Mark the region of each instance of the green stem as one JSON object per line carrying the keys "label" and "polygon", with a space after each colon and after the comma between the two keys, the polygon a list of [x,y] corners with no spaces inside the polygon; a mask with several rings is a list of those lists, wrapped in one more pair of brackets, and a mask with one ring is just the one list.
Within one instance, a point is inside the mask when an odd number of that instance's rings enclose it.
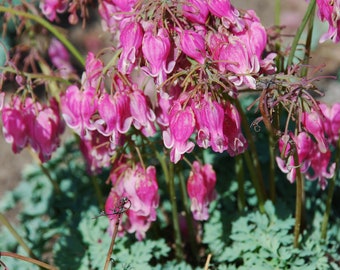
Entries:
{"label": "green stem", "polygon": [[177,259],[179,260],[183,259],[183,256],[182,243],[179,224],[178,213],[177,205],[176,200],[175,184],[174,179],[174,165],[171,161],[168,168],[165,158],[165,156],[161,156],[161,154],[157,151],[155,151],[157,159],[158,159],[163,170],[163,172],[165,176],[165,180],[168,186],[171,206],[172,206],[172,220],[174,232],[175,240],[175,254]]}
{"label": "green stem", "polygon": [[274,19],[275,21],[274,22],[276,26],[280,26],[280,22],[281,10],[281,1],[279,0],[275,0],[275,19]]}
{"label": "green stem", "polygon": [[28,246],[23,239],[17,232],[15,229],[10,223],[5,216],[1,212],[0,214],[0,220],[2,224],[6,227],[17,241],[19,244],[25,251],[30,257],[35,258],[36,258],[32,251]]}
{"label": "green stem", "polygon": [[303,181],[302,176],[299,165],[299,160],[298,156],[297,149],[295,149],[294,158],[294,164],[296,172],[296,202],[295,217],[294,238],[294,248],[298,248],[299,244],[299,240],[301,224],[302,212],[303,191]]}
{"label": "green stem", "polygon": [[100,209],[104,209],[104,198],[99,185],[97,179],[98,181],[97,177],[93,176],[90,176],[92,184],[95,190],[96,195]]}
{"label": "green stem", "polygon": [[0,258],[1,256],[6,257],[10,257],[21,260],[34,264],[35,264],[43,268],[51,270],[57,270],[57,268],[46,263],[42,262],[38,260],[23,256],[15,253],[4,251],[0,251]]}
{"label": "green stem", "polygon": [[275,150],[275,139],[274,137],[270,132],[269,137],[269,180],[269,190],[270,198],[273,203],[275,203],[276,198],[275,181]]}
{"label": "green stem", "polygon": [[314,12],[316,3],[316,0],[311,0],[308,7],[304,17],[299,27],[292,43],[292,44],[289,56],[287,62],[287,68],[292,65],[294,56],[300,39],[303,32],[305,28],[307,23],[311,17]]}
{"label": "green stem", "polygon": [[180,186],[181,194],[186,215],[186,219],[188,227],[189,239],[190,247],[192,251],[192,255],[193,255],[196,262],[199,262],[198,253],[196,239],[196,230],[194,226],[194,223],[190,208],[188,197],[186,191],[186,187],[185,180],[182,173],[181,172],[179,176],[180,180]]}
{"label": "green stem", "polygon": [[251,154],[251,158],[247,150],[245,153],[246,162],[250,171],[252,179],[258,198],[259,208],[261,212],[264,212],[264,203],[266,199],[266,192],[264,186],[263,178],[261,169],[259,159],[256,148],[246,116],[238,100],[235,98],[235,105],[241,117],[241,123],[246,136]]}
{"label": "green stem", "polygon": [[38,23],[51,32],[51,34],[59,40],[69,51],[79,62],[82,66],[85,66],[85,61],[83,57],[80,53],[73,45],[57,28],[47,21],[41,17],[31,13],[26,12],[12,8],[3,6],[0,6],[0,12],[7,12],[14,15],[32,20]]}
{"label": "green stem", "polygon": [[182,242],[181,238],[178,213],[176,198],[175,186],[174,171],[174,165],[171,161],[169,164],[169,173],[168,175],[169,179],[168,183],[171,206],[172,206],[172,216],[173,226],[175,238],[175,252],[177,260],[182,260],[183,258]]}
{"label": "green stem", "polygon": [[321,228],[321,238],[326,241],[328,223],[330,214],[333,197],[335,188],[336,180],[338,172],[340,165],[340,141],[339,139],[336,151],[335,164],[335,168],[333,177],[330,179],[329,183],[327,199],[326,204],[326,209],[323,218],[323,220]]}
{"label": "green stem", "polygon": [[245,195],[244,182],[244,173],[243,160],[241,155],[237,155],[235,158],[235,168],[238,185],[237,203],[239,211],[243,211],[246,205]]}

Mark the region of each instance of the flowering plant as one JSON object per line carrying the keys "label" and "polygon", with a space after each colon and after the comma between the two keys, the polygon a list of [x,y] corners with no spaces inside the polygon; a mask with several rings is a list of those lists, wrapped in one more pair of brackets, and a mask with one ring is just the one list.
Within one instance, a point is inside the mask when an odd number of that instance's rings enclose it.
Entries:
{"label": "flowering plant", "polygon": [[[297,46],[307,25],[312,29],[315,12],[320,20],[329,23],[328,32],[320,37],[321,43],[327,39],[338,42],[338,1],[309,1],[305,16],[290,46],[285,49],[282,40],[284,30],[278,25],[265,29],[255,11],[239,9],[228,0],[144,1],[101,0],[97,1],[61,0],[43,0],[16,5],[12,3],[0,5],[5,35],[11,23],[15,25],[16,35],[22,40],[5,52],[6,58],[0,74],[0,106],[4,137],[16,154],[24,148],[30,148],[54,186],[56,192],[63,192],[44,165],[61,143],[60,137],[66,126],[73,132],[86,163],[87,174],[97,178],[94,182],[100,206],[105,208],[101,215],[108,216],[109,224],[106,229],[112,240],[103,264],[107,270],[116,238],[133,233],[138,241],[147,240],[149,231],[164,210],[175,239],[169,242],[178,261],[189,256],[182,251],[186,248],[185,234],[189,235],[192,254],[196,252],[193,264],[198,265],[201,259],[195,246],[200,245],[203,253],[208,252],[202,242],[201,225],[210,218],[210,204],[222,198],[225,190],[219,188],[218,165],[209,156],[221,157],[227,155],[234,168],[238,187],[237,206],[241,212],[248,207],[245,195],[245,178],[250,179],[256,194],[256,209],[266,214],[266,200],[276,201],[276,166],[296,188],[295,221],[293,246],[298,249],[300,236],[303,230],[304,180],[317,181],[321,189],[329,191],[323,222],[321,238],[325,240],[339,161],[340,102],[329,106],[316,99],[313,92],[318,92],[315,82],[323,77],[315,75],[318,69],[308,64],[313,31],[308,31],[302,59],[297,57]],[[81,31],[85,31],[90,19],[98,15],[105,41],[93,37],[85,42],[83,51],[79,51],[58,28],[62,26],[75,27],[82,21]],[[259,155],[260,134],[269,141],[267,153],[270,173],[266,174]],[[100,177],[107,172],[105,204],[97,183],[106,181]],[[164,201],[171,203],[168,210]],[[178,203],[178,195],[184,206]],[[252,98],[251,104],[245,105]]]}

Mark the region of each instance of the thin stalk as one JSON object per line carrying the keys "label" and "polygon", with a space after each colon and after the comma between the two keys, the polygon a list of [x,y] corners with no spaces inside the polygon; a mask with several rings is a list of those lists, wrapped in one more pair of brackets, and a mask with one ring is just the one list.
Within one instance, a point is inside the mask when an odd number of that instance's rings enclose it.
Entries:
{"label": "thin stalk", "polygon": [[183,258],[182,242],[180,232],[179,222],[178,215],[178,211],[176,201],[175,185],[174,180],[174,167],[173,163],[170,162],[168,167],[164,156],[162,156],[159,152],[155,150],[155,152],[156,156],[159,161],[162,168],[169,191],[170,201],[172,208],[172,220],[174,232],[175,242],[175,254],[177,259],[180,260]]}
{"label": "thin stalk", "polygon": [[169,164],[169,173],[168,175],[169,179],[168,184],[170,199],[171,204],[172,208],[172,219],[174,232],[175,240],[175,253],[177,260],[182,260],[183,258],[182,242],[181,238],[179,222],[177,205],[176,198],[174,172],[174,165],[171,161]]}
{"label": "thin stalk", "polygon": [[264,186],[263,178],[261,169],[259,159],[256,148],[246,116],[237,98],[235,101],[235,105],[241,117],[241,123],[246,137],[248,142],[250,153],[251,151],[251,156],[248,157],[249,154],[246,150],[245,155],[246,161],[251,174],[252,180],[254,184],[258,198],[259,208],[262,213],[264,210],[264,203],[266,199],[266,192]]}
{"label": "thin stalk", "polygon": [[272,202],[274,203],[276,199],[275,179],[275,139],[273,135],[271,134],[269,134],[269,177],[269,195]]}
{"label": "thin stalk", "polygon": [[275,20],[274,22],[276,26],[280,26],[280,22],[281,10],[281,0],[275,0],[275,16],[274,20]]}
{"label": "thin stalk", "polygon": [[119,224],[120,220],[120,216],[119,216],[115,225],[113,234],[112,235],[111,241],[108,252],[107,253],[106,259],[105,261],[104,270],[107,270],[109,266],[111,259],[111,257],[113,249],[115,242],[116,236],[117,238]]}
{"label": "thin stalk", "polygon": [[91,181],[94,188],[95,192],[98,202],[100,209],[104,209],[104,198],[99,185],[97,179],[98,181],[97,177],[96,177],[92,175],[93,176],[90,176]]}
{"label": "thin stalk", "polygon": [[12,8],[8,7],[0,6],[0,12],[6,12],[17,16],[26,18],[34,21],[38,23],[48,30],[55,37],[65,46],[68,50],[79,62],[82,66],[85,66],[85,61],[83,57],[80,53],[66,37],[54,26],[43,18],[31,13],[26,12]]}
{"label": "thin stalk", "polygon": [[287,62],[287,68],[292,65],[294,56],[299,42],[302,34],[305,28],[315,9],[316,1],[317,0],[311,0],[308,7],[304,17],[299,27],[293,40],[289,56]]}
{"label": "thin stalk", "polygon": [[237,203],[239,211],[243,211],[246,205],[245,195],[244,182],[244,171],[243,160],[241,155],[237,155],[235,158],[235,168],[238,185]]}
{"label": "thin stalk", "polygon": [[302,176],[299,165],[299,160],[297,151],[295,151],[294,156],[294,164],[296,171],[296,202],[295,217],[294,238],[294,248],[298,248],[299,244],[299,240],[301,224],[302,213],[303,195],[303,181]]}
{"label": "thin stalk", "polygon": [[179,176],[180,180],[180,186],[181,194],[185,211],[186,217],[187,227],[188,225],[189,241],[190,247],[192,251],[192,255],[195,256],[195,261],[198,262],[198,253],[196,239],[196,230],[194,226],[194,223],[192,215],[190,209],[188,197],[186,191],[186,187],[184,178],[182,173],[181,172]]}
{"label": "thin stalk", "polygon": [[265,212],[263,195],[262,195],[260,186],[258,180],[257,182],[257,177],[253,162],[253,161],[248,151],[244,152],[246,153],[243,153],[247,166],[249,170],[251,179],[254,186],[255,190],[258,200],[258,204],[260,212],[263,213]]}
{"label": "thin stalk", "polygon": [[1,213],[0,214],[0,219],[1,223],[5,226],[17,241],[19,244],[31,258],[36,258],[32,251],[25,242],[23,238],[22,238],[11,224],[6,217],[6,216]]}
{"label": "thin stalk", "polygon": [[61,194],[61,190],[57,182],[52,177],[50,173],[42,163],[36,153],[31,149],[28,149],[31,151],[29,151],[31,155],[36,162],[39,166],[49,181],[52,185],[57,194],[59,195]]}
{"label": "thin stalk", "polygon": [[330,214],[333,197],[334,193],[337,175],[340,165],[340,141],[339,139],[336,151],[335,164],[335,169],[333,177],[331,178],[329,182],[327,198],[326,205],[326,209],[323,218],[323,220],[321,228],[321,238],[326,241],[328,223]]}
{"label": "thin stalk", "polygon": [[308,65],[310,57],[311,48],[313,29],[314,23],[315,11],[316,5],[314,5],[314,9],[311,12],[311,14],[308,25],[308,29],[305,47],[305,49],[304,61],[305,67],[302,69],[300,77],[304,77],[307,75],[308,71]]}
{"label": "thin stalk", "polygon": [[0,251],[0,257],[10,257],[21,260],[34,264],[46,269],[53,270],[57,270],[57,268],[48,264],[35,259],[23,256],[15,253],[4,251]]}

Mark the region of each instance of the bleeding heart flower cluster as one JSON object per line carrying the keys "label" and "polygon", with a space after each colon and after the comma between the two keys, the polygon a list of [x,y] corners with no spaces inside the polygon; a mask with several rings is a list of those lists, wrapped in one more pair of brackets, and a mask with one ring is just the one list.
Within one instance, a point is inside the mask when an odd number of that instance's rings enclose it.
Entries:
{"label": "bleeding heart flower cluster", "polygon": [[116,209],[119,202],[124,197],[128,198],[131,203],[130,207],[126,212],[127,217],[121,224],[119,231],[121,235],[126,231],[130,233],[135,233],[137,239],[139,240],[143,239],[152,222],[156,220],[156,210],[159,201],[158,186],[156,179],[156,171],[155,167],[151,166],[144,168],[142,164],[138,163],[132,166],[125,159],[117,163],[110,176],[113,186],[105,204],[105,213],[109,216],[111,225],[111,232],[113,229],[119,216],[112,213],[113,209]]}
{"label": "bleeding heart flower cluster", "polygon": [[0,107],[2,115],[3,127],[3,133],[6,141],[12,144],[12,149],[14,153],[19,153],[24,147],[31,146],[34,151],[38,153],[39,157],[42,162],[49,160],[52,154],[57,148],[60,142],[60,136],[64,130],[64,123],[61,118],[58,104],[54,98],[50,99],[49,104],[42,104],[35,101],[30,97],[22,98],[18,96],[12,96],[9,102],[4,102],[4,93],[1,93]]}
{"label": "bleeding heart flower cluster", "polygon": [[[277,163],[280,169],[285,173],[287,173],[287,178],[290,182],[294,182],[296,177],[296,169],[299,165],[302,174],[303,172],[308,180],[315,180],[317,179],[322,189],[325,189],[327,183],[327,179],[333,178],[335,171],[335,163],[331,163],[331,147],[334,147],[339,139],[340,127],[340,103],[335,103],[331,108],[324,104],[319,104],[318,108],[314,109],[309,112],[304,112],[302,116],[302,125],[305,131],[301,132],[297,135],[292,134],[283,136],[279,142],[279,147],[283,154],[283,158],[277,157]],[[299,164],[295,164],[293,154],[293,144],[296,148],[296,151],[298,156]]]}

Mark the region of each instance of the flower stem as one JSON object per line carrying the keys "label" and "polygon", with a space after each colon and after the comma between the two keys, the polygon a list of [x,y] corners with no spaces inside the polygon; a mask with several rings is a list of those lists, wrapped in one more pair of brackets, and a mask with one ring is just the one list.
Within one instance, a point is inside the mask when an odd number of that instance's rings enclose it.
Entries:
{"label": "flower stem", "polygon": [[177,205],[176,200],[175,184],[174,173],[174,165],[171,161],[169,164],[168,183],[171,206],[172,206],[172,216],[173,226],[175,238],[175,252],[177,260],[182,260],[183,258],[182,242],[181,238],[179,222]]}
{"label": "flower stem", "polygon": [[297,31],[293,41],[292,44],[289,56],[287,62],[287,68],[292,65],[294,56],[300,39],[303,32],[307,24],[307,22],[311,19],[309,18],[313,18],[312,14],[313,14],[315,10],[316,0],[311,0],[308,7],[304,17]]}
{"label": "flower stem", "polygon": [[331,178],[329,183],[327,199],[326,204],[326,209],[323,218],[323,220],[321,228],[321,236],[322,240],[326,240],[328,223],[330,214],[333,197],[335,188],[336,180],[340,163],[340,141],[339,139],[338,144],[336,150],[335,164],[335,168],[333,177]]}
{"label": "flower stem", "polygon": [[190,209],[188,197],[186,191],[185,179],[184,178],[182,173],[181,172],[179,176],[180,180],[180,184],[181,194],[185,211],[186,217],[187,227],[188,225],[189,241],[190,247],[192,251],[192,255],[193,255],[196,262],[199,262],[198,253],[196,239],[196,230],[194,226],[193,216],[192,215]]}
{"label": "flower stem", "polygon": [[117,221],[115,225],[113,234],[112,235],[111,241],[108,252],[107,253],[106,259],[105,261],[104,270],[107,270],[109,266],[110,260],[111,262],[111,257],[113,249],[115,242],[116,236],[117,238],[118,231],[120,220],[121,215],[119,215]]}
{"label": "flower stem", "polygon": [[23,256],[15,253],[4,251],[0,251],[0,258],[1,256],[6,257],[10,257],[21,260],[34,264],[35,264],[46,269],[55,270],[57,270],[57,268],[48,264],[35,259]]}
{"label": "flower stem", "polygon": [[238,188],[237,203],[239,211],[243,211],[246,205],[245,197],[244,182],[244,171],[243,160],[241,155],[237,155],[235,158],[236,162],[235,163],[235,168],[238,185]]}
{"label": "flower stem", "polygon": [[[250,171],[252,180],[257,193],[259,208],[261,212],[264,212],[264,203],[266,199],[266,192],[264,186],[262,173],[260,165],[259,159],[256,148],[246,116],[238,100],[235,98],[235,105],[241,117],[241,123],[247,139],[250,153],[247,150],[244,154],[247,165]],[[250,155],[251,152],[251,157]]]}
{"label": "flower stem", "polygon": [[174,164],[170,162],[168,168],[164,155],[162,156],[156,149],[155,152],[156,156],[159,161],[163,171],[165,178],[165,180],[168,186],[171,206],[172,206],[172,220],[174,232],[175,240],[175,254],[177,259],[180,260],[183,258],[182,242],[180,232],[179,222],[178,215],[178,211],[176,201],[175,185],[174,178]]}
{"label": "flower stem", "polygon": [[79,62],[82,66],[85,66],[85,61],[83,57],[80,53],[66,37],[54,26],[46,20],[41,17],[37,15],[19,10],[13,8],[2,6],[0,6],[0,12],[7,12],[14,15],[32,20],[40,24],[41,25],[53,34],[53,36],[57,38],[69,51]]}
{"label": "flower stem", "polygon": [[275,21],[274,22],[276,26],[279,26],[280,24],[281,8],[281,1],[279,0],[275,0],[275,19],[274,19]]}
{"label": "flower stem", "polygon": [[15,229],[10,223],[4,214],[0,213],[0,220],[1,222],[10,232],[20,245],[26,252],[30,257],[35,258],[37,258],[36,257],[20,235],[18,233]]}
{"label": "flower stem", "polygon": [[275,139],[274,137],[270,132],[269,137],[269,180],[269,193],[270,199],[274,204],[276,199],[275,178]]}
{"label": "flower stem", "polygon": [[300,229],[301,225],[302,213],[303,190],[303,181],[302,176],[299,165],[299,160],[298,156],[297,149],[295,149],[294,158],[294,163],[296,171],[296,202],[295,217],[294,238],[294,247],[298,249],[299,243]]}

